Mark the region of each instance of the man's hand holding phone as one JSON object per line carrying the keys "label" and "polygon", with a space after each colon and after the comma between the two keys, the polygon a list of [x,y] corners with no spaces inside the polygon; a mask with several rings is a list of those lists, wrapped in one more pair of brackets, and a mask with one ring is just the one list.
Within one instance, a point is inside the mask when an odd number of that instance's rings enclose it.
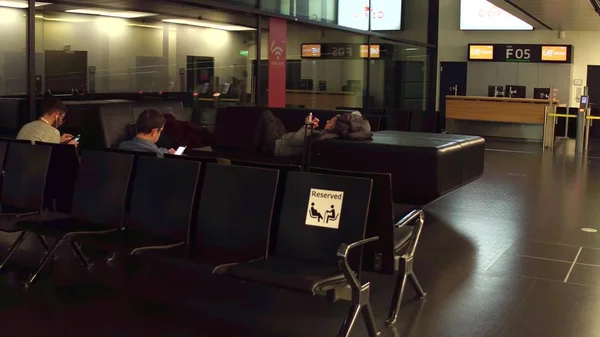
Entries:
{"label": "man's hand holding phone", "polygon": [[318,118],[314,117],[313,118],[312,112],[310,115],[306,117],[305,122],[306,125],[310,125],[312,120],[312,126],[315,128],[317,128],[319,125],[320,120]]}
{"label": "man's hand holding phone", "polygon": [[73,145],[77,147],[79,143],[78,144],[79,139],[79,135],[76,137],[70,134],[64,133],[66,134],[61,135],[61,144],[66,144]]}
{"label": "man's hand holding phone", "polygon": [[66,133],[62,135],[61,134],[60,143],[65,144],[72,140],[74,140],[75,137],[73,135]]}

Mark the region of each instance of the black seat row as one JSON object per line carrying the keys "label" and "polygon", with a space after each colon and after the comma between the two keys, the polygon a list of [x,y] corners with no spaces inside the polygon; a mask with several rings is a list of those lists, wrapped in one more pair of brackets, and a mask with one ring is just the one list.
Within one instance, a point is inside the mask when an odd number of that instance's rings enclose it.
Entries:
{"label": "black seat row", "polygon": [[[367,214],[372,222],[373,214],[369,209],[373,179],[286,171],[286,179],[281,179],[281,170],[233,165],[203,164],[199,161],[155,158],[121,153],[85,151],[76,180],[71,215],[59,214],[18,222],[14,226],[26,233],[34,233],[42,237],[51,236],[59,239],[46,253],[38,269],[24,284],[30,285],[60,244],[67,242],[77,249],[80,243],[89,244],[126,255],[149,256],[146,252],[181,251],[180,257],[211,268],[216,273],[313,294],[329,294],[349,286],[352,290],[352,308],[340,331],[340,336],[348,336],[358,312],[362,311],[371,335],[377,334],[368,298],[370,283],[360,284],[361,258],[349,259],[349,253],[379,239],[376,235],[365,240],[365,232],[379,231],[367,228]],[[22,169],[31,166],[31,162],[12,158],[28,158],[34,152],[47,147],[16,143],[10,145],[4,170],[20,184],[18,189],[3,181],[2,205],[16,206],[23,210],[41,208],[38,197],[45,186],[45,172],[28,172]],[[409,252],[403,256],[412,266],[412,257],[423,220],[422,211],[412,213],[401,225],[417,220],[417,225],[403,245],[410,242]],[[271,219],[277,203],[281,204],[276,237],[273,237]],[[392,307],[398,306],[403,286],[398,285]],[[0,269],[22,241],[20,236]],[[390,317],[389,322],[393,323],[398,312],[395,308]],[[394,227],[389,222],[387,228],[393,238]]]}

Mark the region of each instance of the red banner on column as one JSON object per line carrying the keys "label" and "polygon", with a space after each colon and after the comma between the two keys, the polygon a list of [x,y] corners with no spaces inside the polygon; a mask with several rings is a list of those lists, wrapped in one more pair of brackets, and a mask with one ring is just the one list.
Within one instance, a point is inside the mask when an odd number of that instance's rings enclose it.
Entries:
{"label": "red banner on column", "polygon": [[275,18],[270,18],[269,27],[269,66],[268,70],[269,74],[268,83],[268,107],[285,107],[286,101],[286,60],[287,38],[287,21]]}

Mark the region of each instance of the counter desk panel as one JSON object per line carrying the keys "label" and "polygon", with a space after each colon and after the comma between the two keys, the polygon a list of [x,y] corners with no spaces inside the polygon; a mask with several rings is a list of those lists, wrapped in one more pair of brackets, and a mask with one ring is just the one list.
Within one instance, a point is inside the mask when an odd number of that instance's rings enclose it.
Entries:
{"label": "counter desk panel", "polygon": [[537,99],[507,98],[497,97],[461,96],[446,96],[446,118],[450,119],[510,123],[543,125],[545,108],[549,104],[549,100]]}

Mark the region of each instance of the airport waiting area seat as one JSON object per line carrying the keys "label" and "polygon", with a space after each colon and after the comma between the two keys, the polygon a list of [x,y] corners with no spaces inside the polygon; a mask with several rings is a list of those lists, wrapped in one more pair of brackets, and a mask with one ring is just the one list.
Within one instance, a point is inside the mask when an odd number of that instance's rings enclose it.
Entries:
{"label": "airport waiting area seat", "polygon": [[[214,277],[230,277],[313,295],[321,295],[330,300],[345,299],[350,300],[350,310],[339,331],[339,336],[348,336],[358,314],[362,312],[370,335],[377,335],[368,296],[371,283],[361,283],[361,273],[375,267],[362,262],[384,248],[378,243],[387,242],[385,262],[387,273],[393,273],[393,261],[399,253],[393,249],[399,244],[394,234],[393,215],[389,213],[379,217],[380,212],[391,212],[390,175],[335,171],[315,173],[298,172],[298,167],[268,164],[237,162],[227,165],[175,158],[163,159],[114,151],[85,151],[76,177],[73,202],[70,214],[60,214],[60,219],[23,219],[20,225],[24,232],[57,238],[56,243],[47,252],[37,271],[24,282],[30,286],[59,245],[68,242],[76,253],[87,246],[121,254],[128,261],[146,257],[165,256],[174,261],[189,261]],[[14,155],[20,150],[51,151],[47,146],[16,143]],[[19,172],[9,165],[25,166],[29,163],[14,161],[10,165],[10,144],[5,168],[10,172]],[[407,226],[415,219],[422,219],[422,213],[416,212],[399,227]],[[41,187],[36,192],[41,206],[44,192]],[[418,239],[417,231],[411,229],[411,242]],[[274,217],[277,213],[278,228],[273,228]],[[39,177],[45,177],[49,166],[49,155],[46,170]],[[93,266],[80,255],[84,265]],[[374,221],[385,218],[383,223]]]}
{"label": "airport waiting area seat", "polygon": [[[393,194],[395,202],[413,205],[425,205],[478,178],[483,174],[485,141],[482,137],[417,132],[393,131],[388,130],[374,132],[373,139],[361,141],[336,139],[327,140],[314,145],[310,165],[314,166],[342,170],[388,173],[393,175]],[[251,107],[229,107],[219,112],[212,147],[213,154],[233,159],[239,159],[243,156],[254,158],[242,160],[253,161],[299,163],[299,158],[274,158],[259,154],[254,147],[255,129],[263,109]],[[337,112],[299,109],[270,109],[276,117],[280,118],[288,130],[297,130],[309,112],[321,120],[327,120]]]}
{"label": "airport waiting area seat", "polygon": [[[378,335],[369,298],[370,283],[360,283],[360,258],[350,259],[350,253],[356,249],[361,250],[363,246],[378,239],[378,237],[365,238],[365,227],[372,182],[368,179],[341,177],[295,172],[289,172],[282,206],[276,253],[262,259],[234,265],[226,269],[225,274],[247,281],[257,282],[281,288],[310,294],[329,293],[336,299],[335,292],[340,291],[349,286],[352,292],[350,310],[337,336],[349,336],[358,314],[362,312],[370,337]],[[337,216],[325,215],[331,203],[332,210],[337,205]],[[318,218],[310,215],[314,208]]]}
{"label": "airport waiting area seat", "polygon": [[[372,180],[373,184],[367,221],[367,237],[379,237],[378,241],[364,247],[362,270],[391,275],[398,271],[397,278],[390,305],[390,310],[387,320],[388,326],[396,323],[408,277],[422,300],[427,296],[418,281],[413,269],[413,264],[416,250],[424,222],[425,216],[422,210],[414,209],[402,217],[400,221],[396,223],[392,199],[392,178],[390,174],[384,173],[345,171],[320,168],[311,168],[311,172],[332,175],[354,177],[360,177]],[[400,266],[400,261],[404,262],[404,266]]]}

